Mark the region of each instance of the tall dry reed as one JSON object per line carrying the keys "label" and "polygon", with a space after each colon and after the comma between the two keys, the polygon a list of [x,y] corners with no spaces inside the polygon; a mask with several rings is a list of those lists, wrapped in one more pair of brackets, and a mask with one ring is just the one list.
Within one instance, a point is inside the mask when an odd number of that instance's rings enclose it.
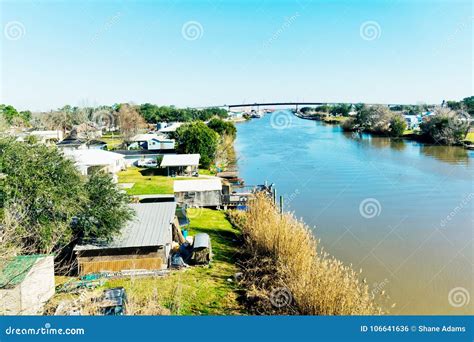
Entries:
{"label": "tall dry reed", "polygon": [[308,315],[360,315],[381,314],[382,310],[375,304],[367,285],[359,279],[360,274],[333,257],[322,251],[318,252],[318,242],[305,224],[290,213],[279,214],[272,201],[265,194],[258,194],[255,199],[251,201],[248,212],[243,213],[233,212],[229,214],[230,218],[242,231],[248,251],[255,256],[270,256],[275,265],[275,270],[278,275],[280,284],[284,284],[290,292],[297,307],[298,313]]}

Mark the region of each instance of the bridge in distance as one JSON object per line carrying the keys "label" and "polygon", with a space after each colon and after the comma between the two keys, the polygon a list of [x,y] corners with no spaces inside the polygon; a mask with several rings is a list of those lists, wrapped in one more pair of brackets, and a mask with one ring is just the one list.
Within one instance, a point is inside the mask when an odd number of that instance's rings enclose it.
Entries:
{"label": "bridge in distance", "polygon": [[[259,103],[251,103],[237,104],[233,104],[221,106],[230,109],[234,108],[247,107],[265,107],[284,106],[295,107],[298,111],[298,107],[305,106],[313,106],[326,105],[349,104],[356,104],[354,103],[329,102],[263,102]],[[400,104],[384,104],[390,106],[396,106]],[[366,103],[369,105],[374,105],[370,104]]]}

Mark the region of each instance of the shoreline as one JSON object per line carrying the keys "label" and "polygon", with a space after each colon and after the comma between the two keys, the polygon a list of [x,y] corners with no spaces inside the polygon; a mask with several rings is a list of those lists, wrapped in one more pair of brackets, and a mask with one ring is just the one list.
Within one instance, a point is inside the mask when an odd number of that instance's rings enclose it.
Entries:
{"label": "shoreline", "polygon": [[[413,133],[405,133],[399,137],[392,137],[382,134],[378,134],[373,132],[367,131],[361,131],[360,133],[371,134],[369,135],[384,137],[395,140],[400,139],[415,141],[427,145],[439,145],[437,144],[431,143],[425,139],[419,134]],[[301,119],[322,122],[326,124],[333,125],[342,125],[348,118],[340,116],[339,117],[335,116],[330,119],[325,120],[319,116],[310,115],[306,115],[301,113],[297,113],[293,112],[294,116],[295,116]],[[464,143],[460,144],[452,145],[440,145],[441,146],[455,146],[470,150],[474,150],[474,142],[465,138]],[[469,133],[465,136],[467,137],[471,133]],[[357,132],[356,130],[351,132]]]}

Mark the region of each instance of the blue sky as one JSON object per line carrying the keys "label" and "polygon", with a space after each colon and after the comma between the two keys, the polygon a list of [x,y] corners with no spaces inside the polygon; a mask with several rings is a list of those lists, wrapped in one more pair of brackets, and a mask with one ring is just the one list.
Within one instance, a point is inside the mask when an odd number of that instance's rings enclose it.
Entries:
{"label": "blue sky", "polygon": [[213,1],[9,1],[1,0],[1,85],[0,102],[11,104],[21,109],[47,110],[67,104],[76,105],[112,104],[118,102],[151,103],[182,106],[201,106],[264,101],[304,101],[406,103],[438,103],[445,99],[458,99],[472,95],[472,6],[470,1],[381,0],[377,1]]}

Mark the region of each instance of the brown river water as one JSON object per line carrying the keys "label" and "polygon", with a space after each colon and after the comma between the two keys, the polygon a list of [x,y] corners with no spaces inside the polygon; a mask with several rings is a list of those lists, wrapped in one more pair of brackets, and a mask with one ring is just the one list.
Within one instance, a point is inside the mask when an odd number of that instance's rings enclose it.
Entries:
{"label": "brown river water", "polygon": [[326,251],[358,270],[362,268],[362,274],[374,295],[385,293],[382,303],[393,314],[474,314],[473,242],[474,212],[474,152],[459,147],[433,146],[411,141],[392,140],[388,138],[346,133],[338,126],[300,119],[287,112],[276,112],[259,119],[237,124],[238,131],[236,145],[240,175],[248,185],[261,184],[266,180],[275,184],[279,195],[285,196],[285,210],[292,211],[310,226]]}

